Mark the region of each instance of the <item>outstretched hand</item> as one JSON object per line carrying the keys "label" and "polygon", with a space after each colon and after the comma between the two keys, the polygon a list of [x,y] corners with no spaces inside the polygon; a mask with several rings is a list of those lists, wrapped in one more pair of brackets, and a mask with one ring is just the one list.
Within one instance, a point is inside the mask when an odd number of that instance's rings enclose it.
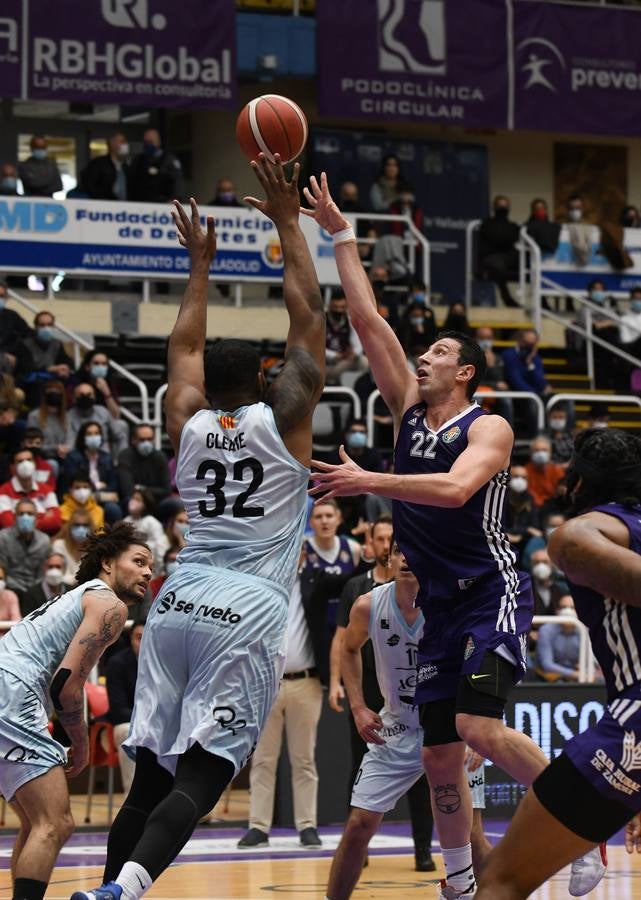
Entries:
{"label": "outstretched hand", "polygon": [[275,153],[275,163],[270,163],[262,151],[258,157],[258,161],[252,160],[251,166],[266,195],[264,200],[247,195],[243,200],[262,212],[278,226],[291,222],[298,222],[300,211],[300,200],[298,186],[298,179],[300,171],[300,163],[295,163],[291,180],[287,180],[283,168],[280,156]]}
{"label": "outstretched hand", "polygon": [[207,215],[205,232],[202,227],[199,210],[194,197],[190,198],[191,216],[191,221],[182,205],[177,199],[173,201],[175,209],[170,210],[177,229],[179,243],[188,250],[193,266],[199,263],[206,263],[208,269],[216,254],[216,238],[214,218]]}
{"label": "outstretched hand", "polygon": [[349,227],[351,223],[345,218],[330,194],[326,173],[322,172],[320,178],[320,186],[315,176],[311,176],[310,181],[311,192],[306,186],[303,192],[312,209],[301,208],[301,213],[315,219],[318,224],[330,234],[337,232]]}
{"label": "outstretched hand", "polygon": [[342,464],[336,465],[314,460],[310,461],[313,470],[314,487],[307,492],[312,495],[323,494],[315,501],[319,503],[337,496],[352,496],[367,492],[364,481],[368,477],[368,473],[360,467],[348,456],[343,445],[339,446],[339,456],[343,460]]}
{"label": "outstretched hand", "polygon": [[625,827],[625,849],[628,854],[641,853],[641,814],[637,814]]}

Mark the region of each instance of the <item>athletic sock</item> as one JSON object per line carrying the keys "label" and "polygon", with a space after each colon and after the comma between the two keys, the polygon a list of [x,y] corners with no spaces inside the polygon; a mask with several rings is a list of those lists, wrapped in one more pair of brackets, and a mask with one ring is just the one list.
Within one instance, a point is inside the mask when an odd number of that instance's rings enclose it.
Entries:
{"label": "athletic sock", "polygon": [[459,848],[442,849],[443,860],[445,865],[447,885],[452,887],[460,892],[468,891],[472,893],[475,887],[475,882],[472,865],[472,859],[471,842],[466,845]]}
{"label": "athletic sock", "polygon": [[13,900],[43,900],[47,887],[47,883],[33,879],[25,878],[16,878],[14,883]]}
{"label": "athletic sock", "polygon": [[137,900],[152,886],[152,878],[144,867],[137,863],[130,861],[125,863],[115,881],[123,890],[123,896],[122,900]]}

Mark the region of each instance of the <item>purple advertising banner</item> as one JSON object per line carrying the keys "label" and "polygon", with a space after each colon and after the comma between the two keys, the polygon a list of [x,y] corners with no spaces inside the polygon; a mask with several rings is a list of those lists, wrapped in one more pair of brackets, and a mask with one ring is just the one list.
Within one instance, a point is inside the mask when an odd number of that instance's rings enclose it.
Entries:
{"label": "purple advertising banner", "polygon": [[530,0],[515,0],[513,40],[515,91],[514,117],[508,126],[514,128],[594,134],[641,135],[641,11],[594,7],[567,6]]}
{"label": "purple advertising banner", "polygon": [[319,108],[322,115],[413,122],[433,122],[456,125],[506,127],[508,106],[507,48],[508,0],[382,0],[322,0],[317,6],[319,86]]}
{"label": "purple advertising banner", "polygon": [[[9,91],[3,81],[3,95],[22,95],[34,99],[60,99],[142,106],[179,106],[234,109],[237,105],[236,90],[236,41],[234,0],[104,0],[65,0],[62,4],[49,0],[30,0],[28,5],[27,36],[19,47],[23,84],[15,92]],[[4,73],[6,62],[3,58],[3,18],[0,18],[0,73]],[[10,7],[22,5],[9,0]]]}
{"label": "purple advertising banner", "polygon": [[0,12],[0,91],[3,97],[19,97],[21,93],[21,58],[22,36],[22,0],[2,0]]}

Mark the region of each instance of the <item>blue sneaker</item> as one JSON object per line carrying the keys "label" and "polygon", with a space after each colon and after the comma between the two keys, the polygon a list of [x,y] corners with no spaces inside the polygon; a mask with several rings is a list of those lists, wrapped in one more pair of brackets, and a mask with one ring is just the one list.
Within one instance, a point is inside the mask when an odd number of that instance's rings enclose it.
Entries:
{"label": "blue sneaker", "polygon": [[108,883],[88,891],[76,891],[71,895],[70,900],[121,900],[123,890],[121,886],[114,882],[108,882]]}

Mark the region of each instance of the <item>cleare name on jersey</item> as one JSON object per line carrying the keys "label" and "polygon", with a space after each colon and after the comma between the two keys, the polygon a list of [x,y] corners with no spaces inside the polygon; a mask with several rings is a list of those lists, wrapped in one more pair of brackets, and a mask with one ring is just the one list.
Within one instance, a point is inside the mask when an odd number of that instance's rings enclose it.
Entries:
{"label": "cleare name on jersey", "polygon": [[240,432],[232,437],[211,432],[206,435],[206,444],[207,448],[228,451],[236,451],[245,448],[245,432]]}

